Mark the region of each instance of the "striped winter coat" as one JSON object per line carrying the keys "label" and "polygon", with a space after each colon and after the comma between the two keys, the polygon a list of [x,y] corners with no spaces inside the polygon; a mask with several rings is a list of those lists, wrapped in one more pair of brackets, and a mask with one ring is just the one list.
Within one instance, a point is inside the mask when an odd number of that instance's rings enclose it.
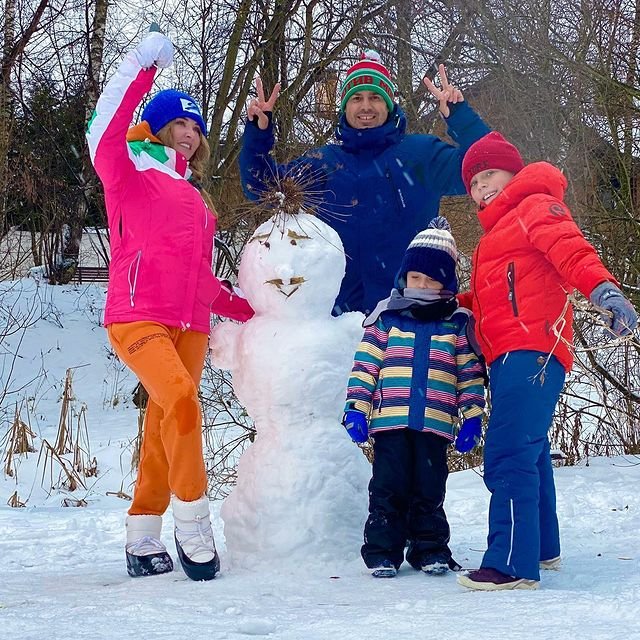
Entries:
{"label": "striped winter coat", "polygon": [[459,411],[467,418],[481,415],[484,407],[484,371],[466,336],[468,314],[460,309],[447,319],[435,321],[425,321],[395,312],[384,312],[374,325],[367,327],[357,351],[348,386],[345,410],[355,409],[364,412],[369,417],[369,432],[403,428],[434,432],[452,440]]}

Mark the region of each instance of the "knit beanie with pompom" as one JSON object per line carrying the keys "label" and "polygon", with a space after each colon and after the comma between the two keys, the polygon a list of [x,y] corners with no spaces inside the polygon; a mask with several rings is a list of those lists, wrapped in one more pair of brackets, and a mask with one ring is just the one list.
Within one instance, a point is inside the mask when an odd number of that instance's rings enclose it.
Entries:
{"label": "knit beanie with pompom", "polygon": [[361,54],[360,60],[349,69],[341,90],[341,98],[340,107],[343,112],[347,102],[352,95],[361,91],[369,91],[379,94],[384,99],[389,111],[393,111],[395,104],[394,100],[396,88],[391,79],[390,71],[381,63],[380,55],[375,50],[368,50]]}
{"label": "knit beanie with pompom", "polygon": [[431,221],[426,229],[418,233],[408,246],[396,278],[396,288],[402,290],[406,288],[407,272],[412,271],[420,272],[441,283],[444,289],[454,293],[458,292],[458,284],[455,271],[458,255],[456,244],[451,232],[450,226],[446,218],[442,216],[437,216]]}

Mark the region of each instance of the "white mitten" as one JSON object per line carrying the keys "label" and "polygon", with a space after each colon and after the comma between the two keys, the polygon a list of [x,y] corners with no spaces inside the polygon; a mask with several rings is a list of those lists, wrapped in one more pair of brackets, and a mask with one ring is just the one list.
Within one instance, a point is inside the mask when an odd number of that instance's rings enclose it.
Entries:
{"label": "white mitten", "polygon": [[145,36],[134,50],[138,62],[142,68],[148,69],[155,64],[159,68],[165,68],[173,65],[174,49],[173,43],[167,36],[159,32],[150,32]]}

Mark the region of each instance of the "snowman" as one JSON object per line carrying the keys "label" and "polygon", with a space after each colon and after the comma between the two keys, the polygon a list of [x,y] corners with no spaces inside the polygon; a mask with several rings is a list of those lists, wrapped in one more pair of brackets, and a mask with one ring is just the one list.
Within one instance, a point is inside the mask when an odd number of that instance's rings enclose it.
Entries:
{"label": "snowman", "polygon": [[336,232],[310,213],[278,214],[259,227],[245,247],[239,269],[239,285],[255,311],[255,316],[243,325],[225,322],[214,327],[211,338],[213,365],[231,370],[235,393],[255,423],[256,438],[239,459],[237,483],[221,509],[228,555],[231,565],[249,567],[289,564],[307,567],[316,564],[339,570],[346,560],[358,558],[363,525],[367,515],[369,463],[341,426],[346,386],[361,333],[362,314],[356,312],[332,318],[331,312],[345,269],[344,249]]}

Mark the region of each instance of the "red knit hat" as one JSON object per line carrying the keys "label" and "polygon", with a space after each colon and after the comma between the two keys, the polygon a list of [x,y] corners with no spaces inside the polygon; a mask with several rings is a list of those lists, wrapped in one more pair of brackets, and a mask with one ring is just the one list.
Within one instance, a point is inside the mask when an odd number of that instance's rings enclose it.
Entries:
{"label": "red knit hat", "polygon": [[525,166],[518,149],[510,143],[498,132],[492,131],[481,138],[469,147],[464,157],[462,165],[462,177],[466,190],[470,194],[470,182],[477,173],[490,169],[501,169],[516,174]]}
{"label": "red knit hat", "polygon": [[395,105],[394,100],[396,89],[391,79],[390,71],[381,63],[380,55],[375,50],[368,50],[361,54],[360,61],[352,66],[347,72],[347,76],[341,88],[341,111],[344,111],[348,99],[354,94],[361,91],[371,91],[382,96],[390,112],[393,111]]}

